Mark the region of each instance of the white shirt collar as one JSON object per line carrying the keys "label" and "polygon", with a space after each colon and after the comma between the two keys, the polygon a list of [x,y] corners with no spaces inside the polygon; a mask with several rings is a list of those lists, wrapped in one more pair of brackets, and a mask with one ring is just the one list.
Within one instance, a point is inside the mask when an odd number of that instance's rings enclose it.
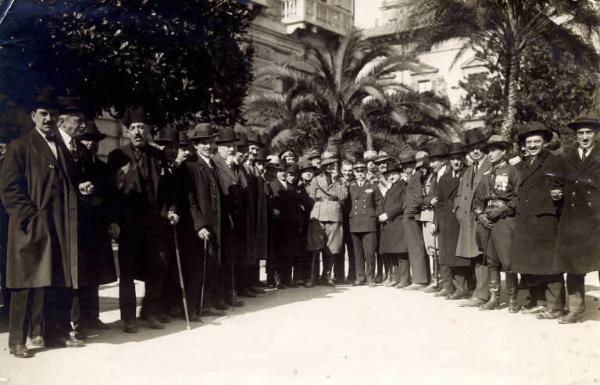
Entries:
{"label": "white shirt collar", "polygon": [[70,145],[70,144],[73,139],[70,135],[61,129],[59,127],[58,131],[60,134],[63,141],[67,147],[68,149]]}
{"label": "white shirt collar", "polygon": [[[580,158],[584,155],[584,149],[583,149],[580,147],[578,147],[578,151]],[[586,151],[585,152],[585,156],[588,157],[592,151],[594,147],[595,146],[593,146]]]}
{"label": "white shirt collar", "polygon": [[211,160],[212,159],[203,155],[198,152],[197,151],[198,156],[202,159],[210,166],[211,166],[211,163],[210,162]]}

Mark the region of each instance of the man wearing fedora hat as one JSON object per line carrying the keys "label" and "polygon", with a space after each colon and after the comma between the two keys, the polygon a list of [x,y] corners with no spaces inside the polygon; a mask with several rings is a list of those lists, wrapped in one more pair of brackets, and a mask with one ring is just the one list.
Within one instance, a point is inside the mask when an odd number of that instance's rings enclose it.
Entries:
{"label": "man wearing fedora hat", "polygon": [[[563,274],[553,270],[553,258],[555,242],[558,230],[559,206],[552,198],[551,192],[556,189],[560,189],[561,182],[559,178],[562,168],[562,160],[548,151],[545,146],[552,138],[552,132],[539,122],[533,121],[522,125],[518,137],[519,142],[524,143],[528,157],[519,164],[521,179],[518,189],[519,198],[516,207],[515,229],[513,235],[511,258],[511,270],[521,274],[521,279],[527,283],[530,295],[530,303],[520,311],[529,314],[538,313],[537,317],[543,319],[553,319],[562,316],[565,298]],[[546,306],[542,307],[540,302],[545,302]]]}
{"label": "man wearing fedora hat", "polygon": [[458,306],[478,307],[489,301],[489,272],[476,241],[476,233],[477,225],[472,212],[472,204],[475,193],[484,175],[491,167],[486,155],[481,148],[486,139],[481,131],[476,128],[465,131],[465,151],[467,155],[467,161],[471,163],[462,174],[454,203],[453,209],[460,226],[455,256],[469,260],[470,266],[466,275],[471,277],[470,281],[475,283],[471,298]]}
{"label": "man wearing fedora hat", "polygon": [[[338,170],[339,160],[336,154],[329,152],[323,152],[321,165],[323,172],[312,180],[309,189],[309,196],[315,202],[311,211],[307,245],[307,249],[313,253],[311,266],[317,267],[318,253],[323,252],[323,270],[321,281],[328,286],[335,286],[331,276],[334,256],[342,252],[343,244],[343,216],[341,204],[347,197],[347,188],[339,178]],[[307,286],[312,286],[314,280],[314,269]]]}
{"label": "man wearing fedora hat", "polygon": [[121,230],[119,237],[119,300],[124,333],[137,333],[136,316],[136,299],[134,279],[142,279],[145,283],[145,296],[141,314],[146,320],[148,327],[155,329],[163,329],[162,321],[166,321],[163,311],[163,293],[168,261],[164,234],[170,233],[169,225],[178,223],[179,218],[173,208],[164,179],[167,160],[161,150],[149,144],[150,130],[143,106],[132,106],[126,110],[123,118],[124,132],[130,143],[121,149],[112,150],[108,158],[109,166],[116,171],[118,210],[119,214],[118,223]]}
{"label": "man wearing fedora hat", "polygon": [[600,125],[600,117],[596,111],[584,113],[567,126],[575,131],[577,140],[577,148],[567,152],[563,155],[563,159],[565,168],[563,182],[565,186],[552,192],[553,199],[561,205],[561,213],[554,257],[553,270],[567,273],[568,314],[560,318],[558,322],[566,324],[580,322],[584,319],[585,303],[585,273],[600,270],[600,253],[597,246],[597,239],[594,235],[600,226],[600,147],[596,144]]}
{"label": "man wearing fedora hat", "polygon": [[490,300],[480,307],[481,310],[494,310],[499,308],[501,287],[500,271],[505,272],[509,303],[508,309],[510,313],[518,312],[519,306],[517,301],[518,289],[518,275],[511,271],[511,251],[515,218],[515,209],[517,201],[517,194],[521,181],[520,175],[516,168],[507,162],[507,153],[512,144],[504,139],[499,135],[492,135],[485,143],[482,150],[486,152],[492,167],[488,172],[484,173],[482,180],[477,189],[473,202],[473,212],[478,224],[478,241],[483,250],[489,270]]}

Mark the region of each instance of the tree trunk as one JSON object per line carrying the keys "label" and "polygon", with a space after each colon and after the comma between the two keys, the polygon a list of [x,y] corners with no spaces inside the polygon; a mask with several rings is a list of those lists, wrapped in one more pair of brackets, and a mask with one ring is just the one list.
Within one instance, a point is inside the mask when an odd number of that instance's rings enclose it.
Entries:
{"label": "tree trunk", "polygon": [[369,128],[366,123],[363,119],[359,119],[360,122],[366,137],[366,151],[372,151],[374,150],[374,146],[372,134]]}
{"label": "tree trunk", "polygon": [[506,99],[504,115],[500,131],[501,135],[507,140],[511,141],[512,134],[516,119],[516,108],[519,78],[518,73],[520,63],[518,54],[512,53],[510,60],[510,64],[507,69],[509,71],[507,75],[508,80],[507,85]]}

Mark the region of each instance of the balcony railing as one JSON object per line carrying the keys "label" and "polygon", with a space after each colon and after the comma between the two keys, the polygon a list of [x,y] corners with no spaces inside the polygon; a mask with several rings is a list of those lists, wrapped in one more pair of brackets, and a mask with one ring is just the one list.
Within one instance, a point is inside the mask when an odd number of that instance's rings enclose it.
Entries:
{"label": "balcony railing", "polygon": [[352,13],[319,0],[283,0],[284,5],[282,22],[287,25],[288,33],[292,33],[296,28],[305,28],[309,25],[313,25],[332,32],[342,35],[346,35],[352,26]]}
{"label": "balcony railing", "polygon": [[283,18],[284,0],[266,0],[267,6],[265,13],[265,15],[272,19],[279,21]]}

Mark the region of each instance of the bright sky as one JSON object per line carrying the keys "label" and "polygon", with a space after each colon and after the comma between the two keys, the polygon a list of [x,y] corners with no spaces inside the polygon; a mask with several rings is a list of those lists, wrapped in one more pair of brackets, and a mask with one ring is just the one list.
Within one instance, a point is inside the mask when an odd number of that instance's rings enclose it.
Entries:
{"label": "bright sky", "polygon": [[355,25],[360,28],[368,28],[376,26],[376,22],[380,17],[380,8],[382,0],[355,0]]}

